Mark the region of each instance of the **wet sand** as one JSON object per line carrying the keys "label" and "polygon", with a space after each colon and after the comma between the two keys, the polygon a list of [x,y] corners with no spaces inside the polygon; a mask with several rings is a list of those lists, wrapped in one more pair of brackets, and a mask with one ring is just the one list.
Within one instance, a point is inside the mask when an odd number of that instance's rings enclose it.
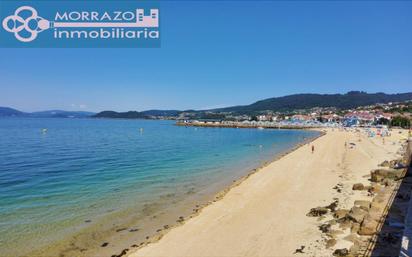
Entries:
{"label": "wet sand", "polygon": [[[394,131],[383,141],[381,137],[369,138],[364,134],[352,131],[342,131],[329,129],[325,135],[308,144],[303,146],[262,168],[238,185],[233,187],[219,200],[200,210],[200,214],[190,219],[186,220],[157,240],[138,249],[129,251],[129,256],[290,256],[294,256],[295,250],[305,246],[303,252],[298,256],[331,256],[334,250],[343,247],[350,247],[350,243],[340,241],[333,247],[326,250],[324,237],[318,227],[322,222],[318,219],[306,215],[312,207],[328,205],[338,198],[340,208],[345,208],[353,205],[354,200],[365,199],[369,197],[365,191],[352,191],[353,183],[367,183],[370,170],[376,168],[385,160],[400,158],[401,141],[407,138],[407,131]],[[338,184],[342,185],[339,192],[333,188]],[[315,148],[314,154],[310,151],[312,144]]]}

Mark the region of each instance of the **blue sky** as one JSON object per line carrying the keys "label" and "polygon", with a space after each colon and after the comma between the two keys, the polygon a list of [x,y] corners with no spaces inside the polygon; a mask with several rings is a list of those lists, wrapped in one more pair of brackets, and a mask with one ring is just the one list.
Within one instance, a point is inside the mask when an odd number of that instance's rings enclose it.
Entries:
{"label": "blue sky", "polygon": [[160,11],[162,48],[155,49],[0,49],[0,106],[9,106],[25,111],[55,109],[100,111],[105,110],[125,111],[129,110],[164,109],[199,109],[251,103],[261,99],[297,93],[341,93],[353,90],[394,93],[412,91],[412,2],[404,1],[317,1],[258,1],[254,2],[236,1],[183,1],[171,2],[161,2]]}

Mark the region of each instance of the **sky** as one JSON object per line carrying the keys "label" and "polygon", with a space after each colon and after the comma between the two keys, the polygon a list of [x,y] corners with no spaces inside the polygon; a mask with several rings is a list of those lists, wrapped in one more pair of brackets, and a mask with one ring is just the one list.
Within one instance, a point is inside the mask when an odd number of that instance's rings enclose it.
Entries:
{"label": "sky", "polygon": [[6,106],[25,111],[36,111],[53,109],[93,111],[113,110],[118,111],[158,109],[204,109],[252,103],[262,99],[298,93],[344,93],[351,90],[393,93],[412,92],[412,2],[404,1],[193,1],[165,1],[160,3],[161,48],[142,48],[68,49],[60,48],[14,49],[0,48],[0,106]]}

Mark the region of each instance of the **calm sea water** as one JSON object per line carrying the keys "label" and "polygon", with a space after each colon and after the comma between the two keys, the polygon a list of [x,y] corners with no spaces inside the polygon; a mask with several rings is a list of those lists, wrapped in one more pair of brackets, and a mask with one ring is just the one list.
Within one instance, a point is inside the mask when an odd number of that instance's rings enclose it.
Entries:
{"label": "calm sea water", "polygon": [[[116,251],[124,246],[118,242],[127,242],[126,238],[134,240],[145,237],[150,229],[176,219],[179,211],[186,213],[193,208],[194,201],[207,201],[216,192],[276,155],[317,134],[313,131],[237,129],[179,127],[170,121],[78,119],[35,119],[5,118],[0,121],[0,255],[14,255],[37,253],[44,255],[64,254],[69,255],[93,255],[103,242],[109,242],[108,249]],[[42,128],[48,128],[44,134]]]}

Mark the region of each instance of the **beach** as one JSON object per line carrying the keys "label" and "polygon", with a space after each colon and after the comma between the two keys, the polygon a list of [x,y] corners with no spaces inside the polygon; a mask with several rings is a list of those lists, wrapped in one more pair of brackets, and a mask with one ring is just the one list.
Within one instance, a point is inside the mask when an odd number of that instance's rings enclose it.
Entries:
{"label": "beach", "polygon": [[[158,235],[181,223],[179,217],[186,219],[195,214],[195,209],[200,209],[215,199],[215,195],[231,186],[234,180],[238,182],[257,168],[292,150],[302,143],[319,135],[317,131],[297,130],[278,130],[199,128],[175,126],[173,121],[86,119],[46,119],[14,118],[0,120],[0,134],[9,134],[0,143],[0,171],[2,181],[0,205],[0,256],[112,256]],[[47,133],[42,132],[42,127],[48,127]]]}
{"label": "beach", "polygon": [[386,160],[398,159],[402,157],[402,144],[407,140],[408,130],[392,130],[390,135],[383,140],[381,137],[370,137],[361,131],[332,129],[326,129],[324,135],[263,167],[230,189],[224,196],[201,209],[198,215],[184,221],[178,226],[171,229],[161,237],[151,239],[151,243],[144,244],[139,248],[128,250],[130,257],[147,256],[331,256],[336,249],[352,247],[353,242],[342,239],[351,234],[351,228],[342,229],[335,237],[333,246],[326,248],[325,245],[328,239],[319,228],[327,217],[311,217],[308,213],[312,208],[329,205],[335,202],[338,209],[351,209],[355,200],[365,200],[372,201],[373,195],[366,190],[353,190],[353,184],[358,183],[369,184],[370,172]]}

